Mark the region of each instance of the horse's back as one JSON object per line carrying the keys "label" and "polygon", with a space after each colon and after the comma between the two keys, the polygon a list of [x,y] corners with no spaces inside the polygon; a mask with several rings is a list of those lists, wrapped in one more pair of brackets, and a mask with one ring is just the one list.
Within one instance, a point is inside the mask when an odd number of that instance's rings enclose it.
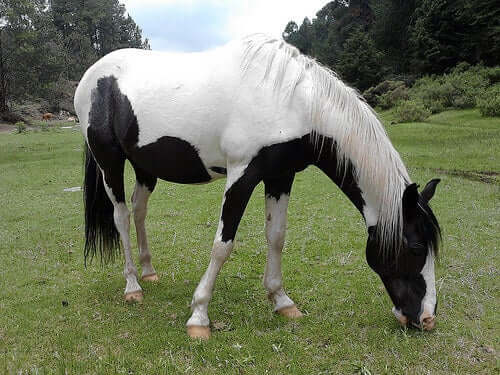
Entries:
{"label": "horse's back", "polygon": [[[205,168],[212,177],[220,177],[213,170],[223,170],[231,159],[241,163],[248,162],[264,147],[302,137],[310,130],[304,126],[305,116],[305,106],[294,97],[295,102],[280,101],[271,83],[263,80],[268,66],[256,59],[251,67],[243,67],[246,44],[240,40],[210,51],[198,53],[170,53],[128,49],[113,52],[96,63],[84,76],[77,91],[75,103],[83,131],[86,137],[93,90],[95,92],[100,80],[114,79],[115,97],[125,98],[126,104],[114,109],[114,114],[129,110],[122,117],[134,121],[122,121],[117,132],[126,135],[133,131],[132,144],[122,144],[126,152],[132,153],[132,148],[147,149],[170,139],[182,144],[189,144],[196,152]],[[137,129],[131,128],[130,123],[137,125]]]}
{"label": "horse's back", "polygon": [[[123,119],[113,123],[113,131],[129,159],[140,165],[154,157],[157,167],[149,166],[151,172],[168,181],[191,183],[206,182],[221,175],[211,170],[223,170],[227,164],[220,145],[221,134],[228,123],[237,69],[230,51],[210,51],[202,53],[180,54],[127,49],[114,52],[101,59],[86,72],[78,87],[75,97],[75,107],[80,118],[83,132],[88,141],[89,127],[98,127],[109,117]],[[105,98],[115,98],[108,115],[101,113],[106,110],[101,103],[109,101]],[[92,106],[98,107],[98,123],[92,124]],[[184,170],[166,168],[162,166],[181,164]]]}

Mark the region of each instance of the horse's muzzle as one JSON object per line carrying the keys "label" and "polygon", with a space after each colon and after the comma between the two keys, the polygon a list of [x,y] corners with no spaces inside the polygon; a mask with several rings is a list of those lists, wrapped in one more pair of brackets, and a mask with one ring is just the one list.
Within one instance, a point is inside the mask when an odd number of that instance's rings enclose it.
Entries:
{"label": "horse's muzzle", "polygon": [[400,310],[393,307],[392,311],[395,316],[401,325],[401,326],[406,327],[411,323],[411,325],[419,329],[427,331],[431,331],[435,326],[435,315],[431,315],[429,314],[423,313],[420,319],[421,320],[420,324],[415,323],[410,321]]}

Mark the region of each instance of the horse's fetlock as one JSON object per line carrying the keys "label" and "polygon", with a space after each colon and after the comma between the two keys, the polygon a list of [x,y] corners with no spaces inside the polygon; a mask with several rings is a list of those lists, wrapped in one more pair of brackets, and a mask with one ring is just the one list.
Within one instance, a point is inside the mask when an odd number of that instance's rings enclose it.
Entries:
{"label": "horse's fetlock", "polygon": [[148,263],[152,262],[151,261],[151,253],[147,252],[141,252],[140,256],[139,254],[139,259],[141,264]]}
{"label": "horse's fetlock", "polygon": [[264,281],[264,286],[268,291],[268,295],[271,296],[275,294],[277,292],[282,289],[282,284],[281,280],[269,278],[265,278]]}

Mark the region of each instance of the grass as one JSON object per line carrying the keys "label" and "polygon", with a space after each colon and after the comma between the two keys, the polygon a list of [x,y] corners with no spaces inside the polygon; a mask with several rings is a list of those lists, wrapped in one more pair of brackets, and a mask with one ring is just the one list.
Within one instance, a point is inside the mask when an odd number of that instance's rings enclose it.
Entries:
{"label": "grass", "polygon": [[[340,191],[318,169],[310,168],[297,177],[291,198],[288,231],[283,263],[285,288],[307,316],[296,323],[274,315],[261,285],[266,249],[262,185],[255,192],[240,226],[237,245],[219,277],[208,314],[217,328],[209,342],[190,341],[184,333],[192,294],[208,262],[211,244],[217,225],[223,181],[203,186],[183,186],[161,182],[151,199],[147,223],[154,264],[161,277],[160,284],[144,284],[145,302],[128,306],[123,299],[122,264],[83,266],[83,210],[81,193],[62,192],[64,188],[82,185],[82,138],[78,131],[66,129],[0,135],[0,373],[83,373],[170,374],[179,373],[402,374],[499,373],[499,272],[500,182],[500,120],[480,117],[477,111],[450,111],[431,117],[427,122],[388,126],[389,135],[405,161],[413,180],[423,185],[433,177],[443,178],[432,204],[443,230],[444,245],[436,272],[439,297],[438,326],[432,333],[401,329],[390,312],[392,305],[377,275],[370,270],[364,258],[365,230],[362,218]],[[134,180],[129,167],[127,173],[129,197]],[[382,114],[389,124],[391,113]]]}

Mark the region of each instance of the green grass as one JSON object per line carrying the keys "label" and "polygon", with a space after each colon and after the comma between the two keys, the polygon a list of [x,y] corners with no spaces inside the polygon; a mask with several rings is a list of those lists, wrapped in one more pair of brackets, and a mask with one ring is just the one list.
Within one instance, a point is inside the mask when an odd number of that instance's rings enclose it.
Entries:
{"label": "green grass", "polygon": [[[439,300],[437,328],[432,333],[400,329],[390,310],[392,305],[377,275],[368,268],[364,257],[365,229],[361,216],[340,191],[318,169],[310,168],[296,178],[290,205],[288,231],[283,263],[285,288],[307,316],[295,322],[274,315],[261,283],[266,250],[262,185],[256,189],[239,229],[237,246],[219,276],[209,313],[218,328],[208,342],[191,341],[184,332],[192,294],[208,262],[211,244],[217,225],[223,181],[203,186],[183,186],[161,182],[151,199],[147,223],[154,264],[161,277],[160,284],[144,284],[145,303],[128,306],[123,299],[122,264],[83,266],[83,210],[81,193],[66,193],[62,189],[82,185],[82,139],[79,131],[54,129],[47,131],[0,135],[0,373],[118,373],[133,374],[185,373],[328,374],[452,374],[499,373],[499,294],[500,160],[500,120],[480,117],[477,111],[450,111],[431,117],[428,122],[389,126],[389,134],[409,169],[413,180],[423,185],[433,177],[443,178],[432,204],[443,230],[444,245],[436,272]],[[129,197],[134,180],[129,167],[127,173]],[[390,121],[390,112],[382,116]]]}

